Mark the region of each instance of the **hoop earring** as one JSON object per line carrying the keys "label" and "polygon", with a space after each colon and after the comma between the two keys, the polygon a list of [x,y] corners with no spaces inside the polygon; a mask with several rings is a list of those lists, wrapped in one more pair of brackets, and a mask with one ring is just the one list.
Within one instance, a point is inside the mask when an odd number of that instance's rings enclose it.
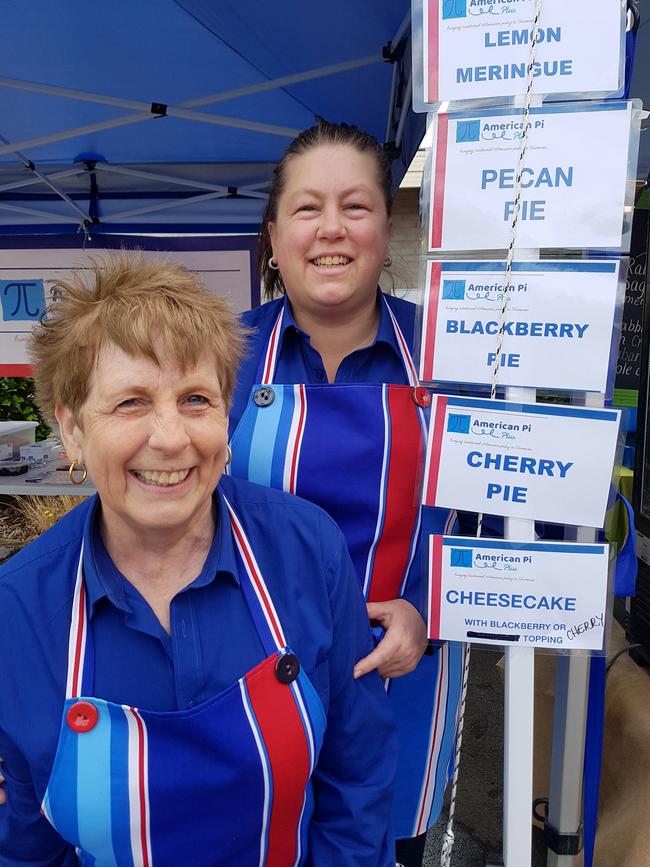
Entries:
{"label": "hoop earring", "polygon": [[384,260],[383,265],[385,268],[389,268],[392,264],[392,258],[389,254]]}
{"label": "hoop earring", "polygon": [[[77,459],[74,459],[70,465],[68,472],[68,476],[71,483],[75,485],[82,485],[86,480],[88,475],[87,470]],[[78,470],[82,472],[81,478],[77,478],[74,473]]]}
{"label": "hoop earring", "polygon": [[268,261],[268,266],[273,270],[279,270],[279,266],[277,262],[274,257],[275,256],[271,256]]}
{"label": "hoop earring", "polygon": [[227,452],[227,458],[225,462],[225,466],[229,465],[232,459],[232,451],[231,447],[228,445],[226,446]]}

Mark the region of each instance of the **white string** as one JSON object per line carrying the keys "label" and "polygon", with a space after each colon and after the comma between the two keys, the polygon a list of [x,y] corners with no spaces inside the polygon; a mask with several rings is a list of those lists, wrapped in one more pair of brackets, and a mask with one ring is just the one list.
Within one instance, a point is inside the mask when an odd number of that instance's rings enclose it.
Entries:
{"label": "white string", "polygon": [[[541,12],[542,0],[536,0],[535,12],[532,28],[532,39],[527,74],[527,87],[524,99],[523,114],[523,128],[514,188],[514,203],[511,228],[511,235],[507,253],[502,305],[500,312],[495,357],[493,366],[490,399],[496,399],[498,378],[512,275],[512,266],[517,233],[521,199],[521,183],[528,141],[530,105],[532,100],[533,74],[539,37],[539,23]],[[470,665],[471,645],[467,644],[465,648],[461,697],[459,707],[452,782],[448,821],[443,837],[440,861],[441,867],[450,867],[455,838],[453,827],[454,823],[467,691]],[[482,532],[483,516],[481,512],[478,517],[476,537],[480,539]]]}

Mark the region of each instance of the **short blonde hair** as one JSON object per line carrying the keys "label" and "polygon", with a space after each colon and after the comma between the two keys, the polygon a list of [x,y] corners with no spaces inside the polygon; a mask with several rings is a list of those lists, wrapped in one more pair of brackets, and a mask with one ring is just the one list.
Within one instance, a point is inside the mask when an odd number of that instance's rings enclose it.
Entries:
{"label": "short blonde hair", "polygon": [[45,418],[52,421],[56,404],[67,406],[78,420],[88,394],[91,375],[103,346],[114,344],[129,355],[149,358],[159,365],[155,344],[159,341],[183,369],[194,366],[206,351],[213,354],[225,405],[230,408],[238,364],[242,356],[244,334],[229,303],[205,290],[195,274],[180,265],[168,261],[147,259],[140,253],[128,255],[123,253],[97,261],[92,259],[90,269],[76,271],[71,279],[57,283],[54,301],[41,322],[35,325],[29,344],[29,353],[35,372],[37,401]]}

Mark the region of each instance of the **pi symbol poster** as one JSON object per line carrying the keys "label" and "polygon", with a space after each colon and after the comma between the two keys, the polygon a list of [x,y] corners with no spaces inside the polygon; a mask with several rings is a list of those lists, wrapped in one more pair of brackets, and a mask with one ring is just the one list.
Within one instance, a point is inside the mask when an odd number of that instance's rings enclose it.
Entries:
{"label": "pi symbol poster", "polygon": [[617,445],[620,415],[619,411],[547,404],[526,404],[494,400],[453,397],[433,395],[424,480],[424,504],[497,515],[592,527],[603,527],[609,498]]}
{"label": "pi symbol poster", "polygon": [[609,557],[609,546],[602,544],[583,544],[548,542],[525,542],[462,538],[445,536],[429,536],[429,558],[428,637],[432,639],[491,644],[530,646],[559,651],[574,650],[602,650],[604,639]]}
{"label": "pi symbol poster", "polygon": [[[422,20],[422,62],[413,64],[422,77],[423,102],[431,106],[441,102],[474,99],[505,99],[524,94],[526,90],[535,11],[535,0],[414,0],[414,22]],[[622,94],[624,76],[625,4],[613,0],[543,0],[537,32],[537,51],[533,71],[533,94],[558,97],[593,98]]]}
{"label": "pi symbol poster", "polygon": [[[635,171],[641,115],[639,101],[568,104],[531,108],[528,122],[528,141],[521,185],[521,197],[516,240],[518,248],[571,248],[620,249],[623,243],[624,209],[628,198],[628,164]],[[433,116],[428,188],[426,198],[429,251],[504,250],[509,246],[515,202],[516,171],[524,125],[522,109],[480,109],[471,113],[438,114]]]}
{"label": "pi symbol poster", "polygon": [[[506,291],[505,261],[436,261],[428,260],[426,271],[419,376],[421,381],[479,384],[490,384],[496,362],[499,385],[559,390],[605,392],[613,383],[612,347],[617,296],[619,292],[619,260],[513,262],[510,283]],[[497,362],[496,347],[503,304],[507,303],[502,348]]]}

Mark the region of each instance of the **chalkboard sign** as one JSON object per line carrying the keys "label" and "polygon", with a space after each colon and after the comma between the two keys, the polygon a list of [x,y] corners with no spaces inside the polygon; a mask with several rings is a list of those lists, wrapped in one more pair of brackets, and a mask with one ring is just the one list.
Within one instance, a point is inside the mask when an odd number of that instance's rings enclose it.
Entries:
{"label": "chalkboard sign", "polygon": [[632,231],[629,267],[628,271],[615,383],[615,404],[620,405],[636,405],[636,395],[625,394],[625,392],[639,392],[642,358],[641,353],[643,325],[644,302],[647,276],[648,258],[649,211],[647,207],[635,209]]}

